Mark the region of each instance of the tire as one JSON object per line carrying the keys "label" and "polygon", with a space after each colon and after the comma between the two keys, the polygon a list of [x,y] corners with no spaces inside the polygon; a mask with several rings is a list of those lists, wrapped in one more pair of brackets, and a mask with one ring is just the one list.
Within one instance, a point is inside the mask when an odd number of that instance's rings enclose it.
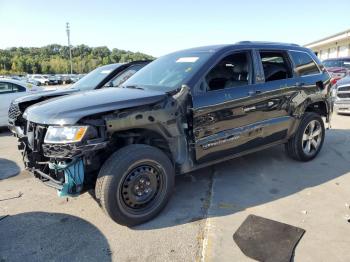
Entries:
{"label": "tire", "polygon": [[157,148],[148,145],[134,144],[125,147],[117,151],[109,157],[103,165],[98,175],[95,188],[96,197],[105,212],[117,223],[128,226],[134,226],[145,222],[153,218],[164,208],[172,193],[174,186],[175,174],[173,164],[165,154]]}
{"label": "tire", "polygon": [[[320,115],[312,112],[306,112],[303,117],[295,134],[286,144],[285,146],[287,154],[292,158],[299,161],[309,161],[316,157],[320,151],[323,145],[325,134],[325,130],[324,123]],[[311,133],[312,123],[314,123],[314,127]],[[320,131],[320,135],[315,135]]]}

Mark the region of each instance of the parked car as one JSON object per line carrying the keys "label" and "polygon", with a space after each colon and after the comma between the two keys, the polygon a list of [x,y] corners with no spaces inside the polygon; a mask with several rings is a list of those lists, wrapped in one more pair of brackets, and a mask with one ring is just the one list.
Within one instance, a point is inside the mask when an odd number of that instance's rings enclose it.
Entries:
{"label": "parked car", "polygon": [[332,84],[335,84],[336,82],[344,77],[348,76],[350,72],[350,57],[346,57],[342,58],[333,58],[324,60],[323,63],[326,68],[330,74],[332,78]]}
{"label": "parked car", "polygon": [[70,79],[72,83],[76,83],[79,79],[78,75],[72,75],[71,74]]}
{"label": "parked car", "polygon": [[0,81],[0,126],[7,126],[8,120],[8,114],[13,114],[13,112],[9,112],[9,108],[12,100],[29,94],[36,93],[43,90],[42,89],[42,88],[25,82],[11,79],[1,78]]}
{"label": "parked car", "polygon": [[37,85],[35,86],[40,86],[41,84],[42,83],[32,78],[28,77],[24,80],[24,81],[30,84]]}
{"label": "parked car", "polygon": [[175,52],[157,59],[132,76],[118,88],[111,88],[79,93],[30,106],[23,115],[28,122],[28,128],[25,132],[26,139],[19,139],[27,168],[47,185],[57,188],[60,195],[77,195],[94,184],[96,197],[107,214],[116,222],[130,226],[142,223],[156,216],[165,206],[173,191],[175,174],[181,174],[276,145],[285,143],[287,152],[292,158],[306,162],[316,157],[322,147],[325,136],[323,117],[329,122],[331,109],[330,78],[328,73],[311,50],[292,44],[245,42],[235,44],[204,47]]}
{"label": "parked car", "polygon": [[25,79],[21,76],[14,75],[7,78],[15,80],[19,81],[23,81]]}
{"label": "parked car", "polygon": [[343,78],[338,81],[337,82],[333,88],[334,111],[339,114],[350,114],[350,76],[346,76],[348,77]]}
{"label": "parked car", "polygon": [[51,85],[57,85],[58,84],[58,80],[56,76],[55,75],[51,75],[47,77],[48,81],[48,84]]}
{"label": "parked car", "polygon": [[125,64],[113,64],[102,66],[92,71],[73,85],[67,88],[30,95],[14,100],[11,105],[9,112],[16,112],[16,114],[9,114],[8,123],[9,129],[17,136],[22,136],[24,128],[26,127],[26,122],[23,118],[23,113],[26,108],[34,104],[48,99],[71,94],[81,91],[91,90],[106,87],[115,87],[120,85],[129,77],[140,69],[150,61],[136,61]]}
{"label": "parked car", "polygon": [[71,79],[69,75],[63,74],[65,75],[61,75],[62,83],[63,85],[70,84],[72,83]]}
{"label": "parked car", "polygon": [[49,81],[47,76],[41,75],[32,75],[31,78],[41,83],[39,84],[41,85],[48,85]]}

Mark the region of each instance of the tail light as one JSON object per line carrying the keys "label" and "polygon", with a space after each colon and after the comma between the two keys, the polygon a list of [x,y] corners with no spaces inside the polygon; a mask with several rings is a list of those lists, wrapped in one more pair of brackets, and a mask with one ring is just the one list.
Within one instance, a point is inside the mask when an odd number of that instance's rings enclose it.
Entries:
{"label": "tail light", "polygon": [[330,82],[332,86],[335,85],[340,78],[331,78]]}

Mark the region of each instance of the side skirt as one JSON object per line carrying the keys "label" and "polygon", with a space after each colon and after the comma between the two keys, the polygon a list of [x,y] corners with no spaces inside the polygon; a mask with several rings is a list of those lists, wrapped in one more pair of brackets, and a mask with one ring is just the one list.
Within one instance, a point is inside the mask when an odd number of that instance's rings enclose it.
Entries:
{"label": "side skirt", "polygon": [[256,152],[261,151],[268,148],[283,144],[287,142],[289,140],[287,139],[283,140],[278,141],[249,150],[239,153],[235,154],[219,159],[207,162],[206,163],[196,164],[191,168],[187,169],[184,168],[180,169],[180,173],[178,174],[184,174],[190,172],[219,163],[223,162],[246,155]]}

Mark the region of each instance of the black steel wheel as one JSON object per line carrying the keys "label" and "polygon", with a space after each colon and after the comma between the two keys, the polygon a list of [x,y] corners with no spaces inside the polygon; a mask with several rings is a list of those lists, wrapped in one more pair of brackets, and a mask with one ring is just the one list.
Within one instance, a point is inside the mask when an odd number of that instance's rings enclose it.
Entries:
{"label": "black steel wheel", "polygon": [[174,184],[174,168],[168,157],[160,149],[145,145],[139,145],[138,144],[128,146],[117,151],[105,162],[100,171],[96,184],[96,198],[99,199],[101,205],[108,215],[115,221],[120,224],[131,226],[146,222],[158,214],[166,204],[171,194]]}

